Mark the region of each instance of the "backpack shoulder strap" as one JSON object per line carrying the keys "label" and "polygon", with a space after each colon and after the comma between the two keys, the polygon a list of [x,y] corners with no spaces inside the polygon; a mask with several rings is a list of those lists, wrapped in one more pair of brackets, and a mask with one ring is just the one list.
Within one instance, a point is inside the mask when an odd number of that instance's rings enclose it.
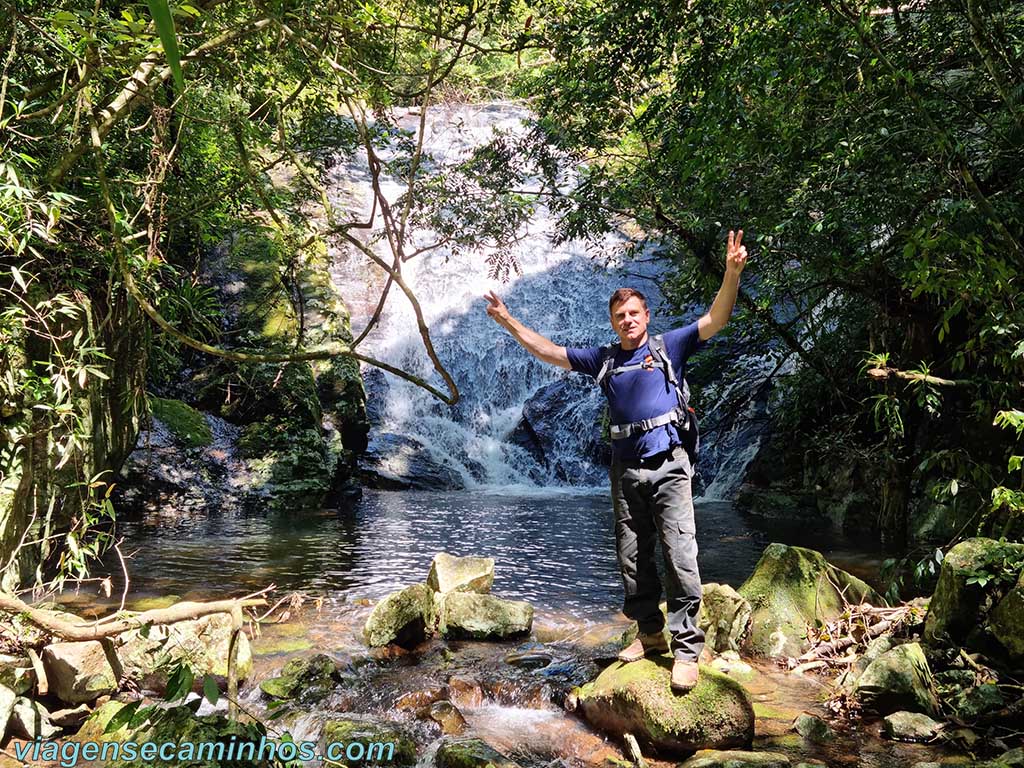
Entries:
{"label": "backpack shoulder strap", "polygon": [[681,384],[676,377],[674,369],[666,347],[664,338],[661,333],[650,338],[649,345],[652,352],[660,361],[669,383],[676,392],[680,406],[684,409],[688,407],[689,391],[685,379]]}
{"label": "backpack shoulder strap", "polygon": [[614,358],[619,349],[618,343],[614,343],[601,347],[601,365],[598,373],[596,377],[596,382],[599,387],[604,389],[607,380],[614,366]]}

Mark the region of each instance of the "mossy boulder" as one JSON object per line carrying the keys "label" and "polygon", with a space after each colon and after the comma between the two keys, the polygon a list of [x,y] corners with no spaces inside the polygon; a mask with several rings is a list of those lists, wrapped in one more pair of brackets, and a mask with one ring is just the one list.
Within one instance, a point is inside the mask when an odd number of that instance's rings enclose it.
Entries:
{"label": "mossy boulder", "polygon": [[578,707],[589,722],[599,729],[620,738],[626,733],[632,733],[642,745],[667,754],[687,754],[700,749],[728,749],[749,746],[754,734],[754,712],[749,696],[739,683],[709,668],[702,667],[698,685],[691,691],[682,695],[671,692],[670,685],[672,660],[666,656],[623,664],[616,662],[607,668],[593,681],[582,687],[578,693]]}
{"label": "mossy boulder", "polygon": [[424,584],[415,584],[387,596],[374,607],[364,626],[364,639],[371,648],[394,644],[404,647],[411,648],[424,640],[433,623],[434,607],[434,592]]}
{"label": "mossy boulder", "polygon": [[767,547],[751,575],[737,592],[752,605],[751,630],[745,647],[754,653],[771,656],[797,656],[808,649],[807,627],[833,619],[842,613],[846,604],[870,603],[883,606],[884,600],[865,582],[827,562],[821,554],[813,550],[774,543]]}
{"label": "mossy boulder", "polygon": [[504,600],[490,595],[463,592],[453,592],[444,595],[441,603],[438,632],[447,638],[502,639],[528,634],[532,626],[533,608],[528,602]]}
{"label": "mossy boulder", "polygon": [[435,555],[427,579],[427,585],[436,592],[444,593],[453,592],[471,592],[483,594],[489,593],[494,579],[494,562],[493,558],[475,557],[456,557],[443,552]]}
{"label": "mossy boulder", "polygon": [[718,653],[730,650],[738,651],[749,630],[752,613],[752,607],[749,601],[727,584],[710,583],[702,585],[703,594],[698,622],[705,633],[705,644],[711,650]]}
{"label": "mossy boulder", "polygon": [[[1004,563],[1016,561],[1024,565],[1024,544],[1005,543],[985,538],[972,538],[959,543],[949,550],[942,562],[938,582],[930,602],[925,624],[924,638],[929,643],[964,644],[985,622],[984,609],[995,593],[999,582],[992,580],[983,584],[971,579],[996,567],[1002,568]],[[1003,625],[1002,620],[1008,619],[1010,625],[1020,626],[1020,611],[1014,616],[1000,612],[1000,629]],[[1018,642],[1023,635],[1017,634]]]}
{"label": "mossy boulder", "polygon": [[260,690],[271,699],[285,700],[295,699],[307,704],[322,700],[334,690],[341,676],[339,664],[325,654],[318,654],[311,657],[292,659],[286,663],[279,676],[267,679],[260,683]]}
{"label": "mossy boulder", "polygon": [[[166,683],[169,669],[181,662],[188,663],[198,678],[209,675],[227,679],[228,656],[233,626],[230,614],[220,613],[165,625],[155,625],[143,630],[132,630],[118,636],[117,655],[126,674],[152,688],[162,690]],[[236,675],[240,681],[250,676],[253,666],[253,658],[247,635],[241,631],[238,636],[236,655]]]}
{"label": "mossy boulder", "polygon": [[180,400],[168,399],[150,396],[149,400],[153,417],[162,422],[180,442],[189,447],[196,448],[210,445],[213,440],[212,431],[203,414]]}
{"label": "mossy boulder", "polygon": [[446,736],[440,743],[435,756],[435,765],[439,768],[519,768],[518,764],[495,749],[482,740],[477,738],[454,737]]}
{"label": "mossy boulder", "polygon": [[789,757],[779,753],[766,752],[701,750],[681,764],[678,768],[790,768],[791,764]]}
{"label": "mossy boulder", "polygon": [[343,743],[347,751],[352,744],[362,744],[367,752],[357,756],[356,752],[346,751],[343,761],[358,764],[397,766],[413,766],[417,760],[417,753],[415,743],[397,723],[381,722],[351,718],[325,721],[322,733],[322,740],[325,751],[330,743]]}
{"label": "mossy boulder", "polygon": [[864,708],[884,715],[898,711],[922,712],[934,716],[940,709],[934,692],[935,684],[926,658],[919,643],[906,643],[880,655],[867,667],[854,684],[853,693]]}
{"label": "mossy boulder", "polygon": [[1024,664],[1024,570],[1014,588],[999,601],[989,616],[988,629],[992,636],[1004,649],[1014,664]]}

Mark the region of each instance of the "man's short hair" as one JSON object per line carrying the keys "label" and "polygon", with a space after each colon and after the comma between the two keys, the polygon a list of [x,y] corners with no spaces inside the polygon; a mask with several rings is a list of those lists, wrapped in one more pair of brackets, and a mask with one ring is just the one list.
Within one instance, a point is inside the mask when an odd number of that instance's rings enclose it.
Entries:
{"label": "man's short hair", "polygon": [[646,298],[642,292],[632,288],[618,288],[611,296],[609,302],[609,314],[611,314],[614,307],[618,303],[626,301],[633,297],[638,298],[642,304],[645,310],[648,308]]}

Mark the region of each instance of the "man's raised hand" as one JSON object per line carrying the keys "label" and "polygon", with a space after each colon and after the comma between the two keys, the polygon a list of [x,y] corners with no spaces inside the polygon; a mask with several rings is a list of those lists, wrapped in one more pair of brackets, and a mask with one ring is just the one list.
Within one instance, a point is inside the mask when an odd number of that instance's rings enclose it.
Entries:
{"label": "man's raised hand", "polygon": [[738,275],[743,271],[747,258],[747,249],[742,244],[743,230],[739,230],[737,234],[730,230],[728,236],[726,259],[726,271]]}
{"label": "man's raised hand", "polygon": [[498,323],[504,325],[510,318],[510,314],[506,306],[500,297],[492,291],[484,296],[488,303],[486,310],[488,315]]}

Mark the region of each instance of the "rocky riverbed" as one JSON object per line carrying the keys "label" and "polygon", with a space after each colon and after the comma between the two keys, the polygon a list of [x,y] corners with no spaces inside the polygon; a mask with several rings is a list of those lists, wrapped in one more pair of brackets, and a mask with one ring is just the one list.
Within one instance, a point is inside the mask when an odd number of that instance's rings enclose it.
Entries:
{"label": "rocky riverbed", "polygon": [[[1023,762],[1014,739],[1021,712],[1013,670],[1021,661],[1012,624],[1022,585],[1007,578],[979,585],[973,574],[1004,552],[1005,544],[978,539],[962,543],[948,554],[932,603],[887,608],[869,586],[827,562],[813,550],[772,544],[739,590],[708,583],[701,622],[709,636],[700,685],[681,697],[668,691],[669,656],[623,665],[614,656],[636,632],[625,621],[589,625],[535,612],[529,604],[491,594],[495,565],[491,559],[437,556],[422,583],[409,585],[375,604],[353,604],[340,622],[319,630],[317,604],[292,601],[285,623],[279,609],[250,642],[242,632],[236,653],[237,676],[248,679],[238,696],[238,724],[227,718],[227,655],[233,625],[228,613],[130,631],[103,641],[62,642],[18,616],[20,646],[2,661],[0,703],[10,752],[36,738],[129,740],[177,738],[198,732],[211,739],[255,739],[263,733],[323,745],[344,740],[395,744],[395,765],[606,765],[612,763],[680,764],[689,768],[810,765],[910,768],[947,764],[1010,766]],[[860,637],[845,645],[827,634],[857,613],[852,597],[903,614],[883,632],[865,618]],[[177,668],[184,661],[193,672],[184,685]],[[54,613],[61,621],[76,623],[71,614]],[[155,702],[148,719],[136,714]],[[162,702],[168,687],[178,701]]]}

